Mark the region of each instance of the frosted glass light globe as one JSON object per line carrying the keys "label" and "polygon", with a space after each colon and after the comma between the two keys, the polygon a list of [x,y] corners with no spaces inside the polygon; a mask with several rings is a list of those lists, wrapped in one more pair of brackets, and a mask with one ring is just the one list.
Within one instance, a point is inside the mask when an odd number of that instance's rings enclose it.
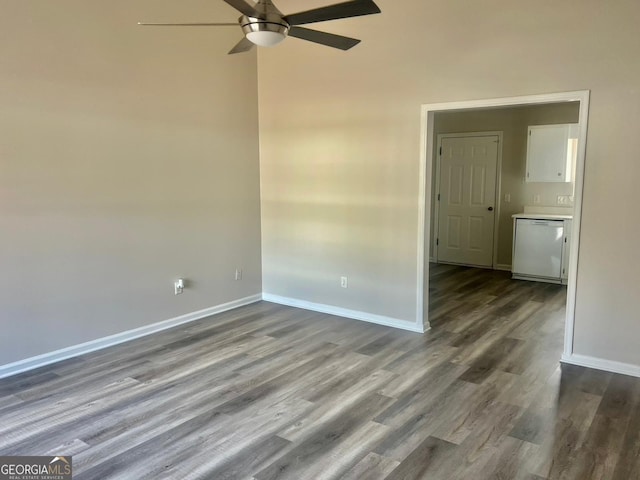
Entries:
{"label": "frosted glass light globe", "polygon": [[247,39],[258,46],[267,47],[275,46],[276,45],[283,41],[286,37],[283,33],[263,30],[261,31],[256,31],[250,32],[246,34]]}

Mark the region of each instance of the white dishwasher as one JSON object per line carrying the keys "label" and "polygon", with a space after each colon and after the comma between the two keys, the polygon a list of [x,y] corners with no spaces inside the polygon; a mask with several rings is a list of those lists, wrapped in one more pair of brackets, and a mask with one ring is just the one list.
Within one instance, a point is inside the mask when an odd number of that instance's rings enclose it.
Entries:
{"label": "white dishwasher", "polygon": [[556,283],[561,283],[561,275],[564,234],[564,222],[560,220],[533,219],[517,218],[514,231],[514,241],[513,264],[512,268],[513,278],[527,280],[535,280]]}

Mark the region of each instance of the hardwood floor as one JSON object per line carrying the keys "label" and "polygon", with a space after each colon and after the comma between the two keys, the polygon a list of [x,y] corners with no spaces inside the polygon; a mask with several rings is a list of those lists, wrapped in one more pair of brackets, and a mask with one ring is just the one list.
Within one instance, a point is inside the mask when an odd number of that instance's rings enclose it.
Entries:
{"label": "hardwood floor", "polygon": [[640,478],[640,379],[559,364],[563,335],[565,287],[511,280],[508,273],[438,265],[431,268],[432,331],[422,335],[262,302],[115,347],[0,381],[0,455],[73,455],[74,479],[390,479],[603,479],[626,480]]}

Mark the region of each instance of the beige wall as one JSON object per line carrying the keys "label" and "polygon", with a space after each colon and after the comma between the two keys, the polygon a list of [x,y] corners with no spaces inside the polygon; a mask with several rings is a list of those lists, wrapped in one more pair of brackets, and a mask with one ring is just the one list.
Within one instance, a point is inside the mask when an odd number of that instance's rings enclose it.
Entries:
{"label": "beige wall", "polygon": [[[136,25],[138,20],[178,20],[235,19],[237,14],[222,2],[192,0],[183,2],[119,1],[102,4],[80,0],[0,0],[0,140],[0,365],[242,298],[261,291],[259,184],[256,54],[230,57],[225,54],[240,38],[239,31],[204,29],[145,29]],[[182,296],[173,296],[173,280],[180,275],[190,281]],[[233,281],[236,266],[245,269],[242,282]]]}
{"label": "beige wall", "polygon": [[[512,261],[513,224],[512,215],[523,211],[525,205],[534,206],[534,196],[538,195],[541,201],[536,206],[557,206],[557,195],[574,195],[574,183],[528,183],[524,181],[526,173],[527,139],[529,125],[543,125],[578,122],[579,102],[541,105],[536,106],[487,109],[463,112],[444,112],[435,114],[434,132],[436,140],[438,134],[455,133],[467,133],[489,131],[503,131],[501,182],[500,214],[499,218],[497,264],[503,266],[510,266]],[[436,162],[433,163],[433,192],[436,182]],[[433,143],[434,159],[437,148],[437,140]],[[512,201],[506,203],[505,198],[508,193]],[[431,239],[435,224],[431,222]],[[436,204],[432,202],[432,215]]]}
{"label": "beige wall", "polygon": [[[347,54],[290,38],[277,49],[263,50],[259,53],[264,291],[409,320],[416,319],[418,175],[421,104],[588,89],[592,91],[586,162],[582,241],[578,268],[575,349],[576,353],[640,365],[637,277],[640,262],[636,244],[640,229],[636,222],[635,190],[640,174],[638,124],[640,120],[640,65],[637,48],[637,20],[640,16],[640,4],[635,0],[620,0],[614,6],[595,0],[542,1],[530,3],[490,0],[483,2],[436,0],[379,1],[383,14],[317,25],[324,30],[363,38],[363,43]],[[284,12],[299,10],[299,1],[281,0],[278,5]],[[339,275],[350,274],[350,289],[338,289]]]}
{"label": "beige wall", "polygon": [[[225,56],[238,37],[236,29],[145,30],[135,26],[136,20],[233,20],[238,14],[222,2],[111,2],[107,9],[82,0],[0,0],[0,27],[6,41],[0,42],[0,283],[0,365],[260,292],[260,272],[255,55]],[[637,281],[639,262],[633,196],[640,173],[636,128],[640,115],[636,22],[640,6],[635,0],[620,0],[613,6],[594,0],[544,1],[526,4],[495,0],[480,2],[436,0],[432,2],[378,0],[384,14],[323,24],[316,28],[363,38],[363,43],[347,54],[291,38],[278,48],[260,51],[259,67],[264,290],[270,293],[412,321],[416,318],[418,177],[421,104],[586,89],[592,90],[585,182],[582,241],[579,263],[575,345],[576,353],[640,365]],[[177,275],[192,280],[183,296],[173,297],[171,283]],[[277,5],[285,12],[301,10],[299,1],[279,0]],[[231,281],[236,265],[244,268],[243,282]],[[339,275],[350,275],[350,289],[339,289]],[[309,0],[305,9],[327,3],[321,0]]]}

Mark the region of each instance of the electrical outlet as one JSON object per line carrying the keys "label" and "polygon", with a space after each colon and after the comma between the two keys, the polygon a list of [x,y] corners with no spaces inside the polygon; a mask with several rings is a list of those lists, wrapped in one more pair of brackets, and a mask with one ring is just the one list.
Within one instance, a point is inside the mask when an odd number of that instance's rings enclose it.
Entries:
{"label": "electrical outlet", "polygon": [[572,195],[558,195],[557,198],[557,205],[567,205],[572,206],[574,200]]}
{"label": "electrical outlet", "polygon": [[533,196],[533,204],[540,204],[541,202],[541,196],[538,194],[537,194]]}
{"label": "electrical outlet", "polygon": [[235,280],[238,281],[242,280],[242,269],[238,269],[238,267],[235,271]]}
{"label": "electrical outlet", "polygon": [[348,288],[348,277],[346,276],[342,276],[340,280],[340,284],[341,288]]}
{"label": "electrical outlet", "polygon": [[174,282],[174,294],[177,295],[182,294],[184,289],[184,279],[179,279]]}
{"label": "electrical outlet", "polygon": [[510,203],[511,201],[511,195],[512,194],[508,193],[504,195],[504,202],[506,203]]}

